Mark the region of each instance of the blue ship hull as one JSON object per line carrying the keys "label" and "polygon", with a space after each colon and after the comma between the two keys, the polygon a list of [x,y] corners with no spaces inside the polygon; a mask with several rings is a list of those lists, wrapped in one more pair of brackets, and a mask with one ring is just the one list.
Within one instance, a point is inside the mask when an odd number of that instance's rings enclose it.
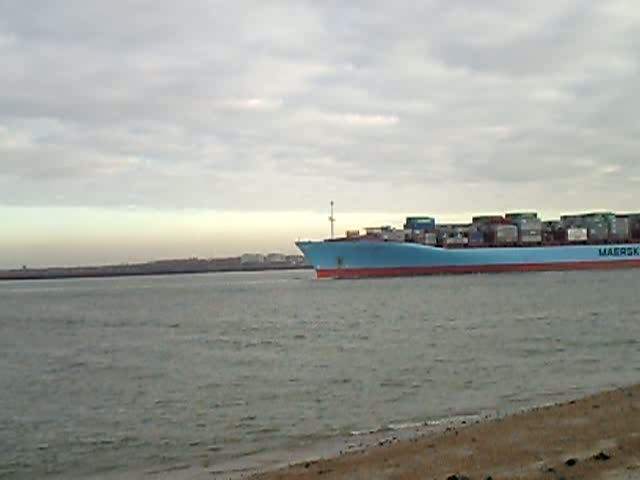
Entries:
{"label": "blue ship hull", "polygon": [[319,278],[344,278],[461,273],[585,269],[640,267],[640,243],[597,245],[566,245],[522,247],[458,248],[444,248],[405,242],[362,241],[303,241],[295,243],[315,269]]}

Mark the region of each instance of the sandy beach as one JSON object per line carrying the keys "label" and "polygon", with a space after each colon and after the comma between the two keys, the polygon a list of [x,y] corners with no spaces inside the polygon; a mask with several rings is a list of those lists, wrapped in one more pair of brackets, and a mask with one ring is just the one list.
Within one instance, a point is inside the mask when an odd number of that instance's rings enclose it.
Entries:
{"label": "sandy beach", "polygon": [[640,384],[601,393],[555,405],[537,408],[502,418],[477,421],[472,424],[448,428],[443,432],[423,435],[415,438],[388,441],[361,451],[345,453],[336,457],[305,462],[282,469],[254,475],[253,480],[316,479],[457,479],[551,479],[640,479]]}

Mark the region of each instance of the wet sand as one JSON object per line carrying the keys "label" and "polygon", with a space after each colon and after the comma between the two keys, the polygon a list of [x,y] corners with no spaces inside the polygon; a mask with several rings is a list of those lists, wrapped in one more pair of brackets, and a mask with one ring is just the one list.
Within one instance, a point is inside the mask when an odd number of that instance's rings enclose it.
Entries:
{"label": "wet sand", "polygon": [[597,394],[573,401],[534,409],[502,418],[478,421],[470,425],[451,427],[441,433],[424,433],[414,438],[390,439],[363,451],[350,452],[331,458],[305,462],[282,469],[253,475],[252,480],[317,479],[392,479],[396,480],[407,479],[509,479],[640,479],[640,384]]}

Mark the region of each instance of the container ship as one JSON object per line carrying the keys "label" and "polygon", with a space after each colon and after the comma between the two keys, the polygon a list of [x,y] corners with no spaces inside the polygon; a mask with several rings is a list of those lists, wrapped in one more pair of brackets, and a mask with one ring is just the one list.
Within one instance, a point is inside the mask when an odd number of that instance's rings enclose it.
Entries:
{"label": "container ship", "polygon": [[640,214],[616,214],[612,212],[601,212],[562,216],[560,220],[542,221],[535,212],[521,212],[473,217],[470,224],[438,224],[432,216],[408,216],[402,229],[385,226],[347,231],[345,237],[333,238],[333,207],[331,217],[332,238],[321,241],[299,241],[295,243],[316,271],[318,278],[348,278],[463,273],[623,268],[628,267],[640,267]]}

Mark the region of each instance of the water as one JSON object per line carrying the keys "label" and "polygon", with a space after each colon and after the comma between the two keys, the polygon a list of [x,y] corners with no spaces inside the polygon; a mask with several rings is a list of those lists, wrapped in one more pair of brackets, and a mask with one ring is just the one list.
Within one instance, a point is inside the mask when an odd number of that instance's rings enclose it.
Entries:
{"label": "water", "polygon": [[503,412],[639,381],[640,309],[640,270],[449,276],[382,280],[316,281],[311,272],[248,273],[136,278],[0,283],[0,478],[98,478],[106,474],[119,478],[155,478],[150,473],[195,466],[206,473],[236,464],[259,465],[267,459],[281,459],[303,447],[309,451],[327,441],[371,429],[484,412]]}

